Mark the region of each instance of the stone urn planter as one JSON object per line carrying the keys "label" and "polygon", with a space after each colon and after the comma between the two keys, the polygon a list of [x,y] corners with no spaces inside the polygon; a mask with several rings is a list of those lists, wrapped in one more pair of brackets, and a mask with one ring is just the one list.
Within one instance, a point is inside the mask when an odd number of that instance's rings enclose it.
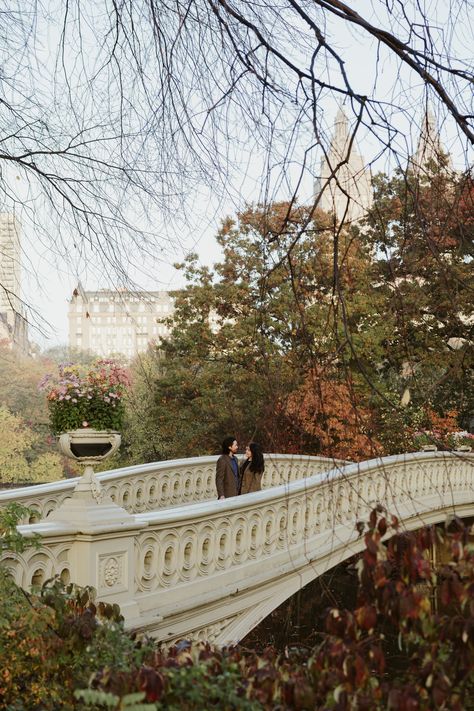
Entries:
{"label": "stone urn planter", "polygon": [[422,446],[421,447],[420,451],[426,452],[430,452],[437,451],[437,446],[433,444],[426,444]]}
{"label": "stone urn planter", "polygon": [[121,442],[120,432],[108,430],[95,430],[91,428],[80,428],[63,433],[58,438],[58,450],[64,455],[77,461],[85,466],[83,474],[79,479],[70,498],[66,499],[61,506],[50,515],[49,519],[53,521],[62,521],[79,526],[84,532],[97,528],[120,524],[128,525],[133,519],[128,512],[113,502],[96,477],[92,465],[109,457],[117,451]]}
{"label": "stone urn planter", "polygon": [[124,415],[124,396],[130,381],[126,369],[113,359],[100,359],[89,365],[60,363],[57,373],[44,376],[39,388],[46,392],[51,430],[57,437],[58,450],[64,455],[84,465],[84,472],[78,479],[71,496],[65,499],[61,506],[50,514],[50,520],[78,527],[83,531],[91,531],[117,524],[130,525],[131,516],[113,501],[94,474],[93,465],[113,455],[122,443],[120,432]]}
{"label": "stone urn planter", "polygon": [[95,430],[91,428],[81,428],[61,434],[58,438],[58,448],[61,454],[86,464],[90,464],[101,461],[115,453],[120,446],[121,440],[121,436],[117,431],[101,430]]}

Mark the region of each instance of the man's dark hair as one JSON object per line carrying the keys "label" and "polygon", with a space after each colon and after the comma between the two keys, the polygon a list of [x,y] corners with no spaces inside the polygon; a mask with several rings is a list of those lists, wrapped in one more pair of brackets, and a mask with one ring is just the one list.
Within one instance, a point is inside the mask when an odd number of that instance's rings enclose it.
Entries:
{"label": "man's dark hair", "polygon": [[234,436],[228,436],[223,440],[222,445],[222,453],[225,454],[229,454],[229,450],[233,443],[236,439]]}

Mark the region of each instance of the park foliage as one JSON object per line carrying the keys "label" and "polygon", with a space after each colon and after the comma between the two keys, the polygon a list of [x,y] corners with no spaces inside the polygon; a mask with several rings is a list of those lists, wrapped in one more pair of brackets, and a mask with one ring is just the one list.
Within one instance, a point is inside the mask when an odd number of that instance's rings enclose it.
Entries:
{"label": "park foliage", "polygon": [[[473,293],[474,191],[470,174],[455,174],[442,164],[432,166],[422,177],[410,171],[374,177],[374,203],[363,223],[338,228],[327,213],[297,204],[250,205],[233,218],[225,219],[217,236],[223,258],[212,267],[202,266],[191,253],[180,266],[187,285],[175,293],[175,313],[169,321],[171,336],[152,345],[131,364],[132,384],[118,409],[99,398],[96,417],[80,409],[89,399],[50,400],[50,411],[36,385],[57,363],[66,360],[85,372],[93,366],[87,354],[59,352],[27,360],[0,352],[0,400],[4,409],[0,454],[3,481],[50,480],[71,472],[71,466],[51,453],[49,416],[54,410],[54,432],[77,426],[112,426],[122,430],[122,449],[112,466],[216,453],[223,438],[231,432],[243,446],[250,438],[258,440],[266,451],[316,454],[354,460],[418,450],[427,444],[445,450],[470,445],[474,405]],[[54,461],[46,462],[43,456],[48,450]]]}
{"label": "park foliage", "polygon": [[175,314],[169,321],[172,334],[135,361],[124,441],[124,454],[136,462],[216,452],[221,439],[230,432],[242,443],[255,438],[269,451],[317,454],[355,460],[419,449],[423,440],[443,450],[457,444],[451,434],[470,429],[474,412],[472,315],[474,308],[472,281],[474,189],[470,175],[454,175],[444,164],[432,166],[421,176],[409,171],[374,178],[374,202],[364,223],[337,228],[329,215],[300,204],[253,205],[224,221],[217,237],[223,257],[214,267],[201,266],[192,254],[180,265],[187,283],[175,296]]}

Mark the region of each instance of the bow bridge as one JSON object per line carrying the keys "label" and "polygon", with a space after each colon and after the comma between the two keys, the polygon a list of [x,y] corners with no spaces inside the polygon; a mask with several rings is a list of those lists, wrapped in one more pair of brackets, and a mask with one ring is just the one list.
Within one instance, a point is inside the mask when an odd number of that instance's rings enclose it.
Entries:
{"label": "bow bridge", "polygon": [[307,583],[364,548],[355,528],[356,520],[366,520],[374,505],[381,502],[408,530],[443,521],[449,516],[474,517],[474,455],[462,452],[422,452],[376,459],[354,464],[327,459],[287,455],[268,455],[263,491],[217,502],[214,484],[215,456],[143,465],[56,483],[0,493],[0,506],[13,499],[34,507],[40,520],[24,524],[18,528],[26,537],[38,533],[43,537],[41,550],[29,549],[23,554],[5,554],[4,559],[19,585],[29,588],[56,574],[80,584],[95,586],[99,600],[120,603],[127,627],[144,630],[163,641],[172,642],[181,638],[206,639],[222,645],[240,640],[282,602]]}

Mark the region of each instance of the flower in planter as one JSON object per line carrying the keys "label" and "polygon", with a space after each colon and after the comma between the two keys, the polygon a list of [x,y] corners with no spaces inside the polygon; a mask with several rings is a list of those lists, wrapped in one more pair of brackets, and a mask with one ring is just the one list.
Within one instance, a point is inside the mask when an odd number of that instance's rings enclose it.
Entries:
{"label": "flower in planter", "polygon": [[433,431],[427,430],[422,430],[414,432],[413,437],[413,442],[415,450],[421,450],[426,447],[431,446],[434,448],[439,446],[440,442],[439,439]]}
{"label": "flower in planter", "polygon": [[97,360],[91,367],[68,364],[59,365],[58,374],[44,376],[38,387],[46,393],[48,404],[51,429],[54,435],[81,428],[89,428],[99,430],[121,430],[124,413],[123,398],[130,381],[127,371],[112,359]]}
{"label": "flower in planter", "polygon": [[450,451],[474,446],[474,435],[466,431],[450,432],[443,432],[436,430],[423,430],[414,432],[413,439],[414,445],[416,449],[421,449],[428,446],[436,446],[438,449]]}
{"label": "flower in planter", "polygon": [[453,443],[452,449],[469,449],[474,447],[474,434],[466,431],[453,432],[452,437]]}

